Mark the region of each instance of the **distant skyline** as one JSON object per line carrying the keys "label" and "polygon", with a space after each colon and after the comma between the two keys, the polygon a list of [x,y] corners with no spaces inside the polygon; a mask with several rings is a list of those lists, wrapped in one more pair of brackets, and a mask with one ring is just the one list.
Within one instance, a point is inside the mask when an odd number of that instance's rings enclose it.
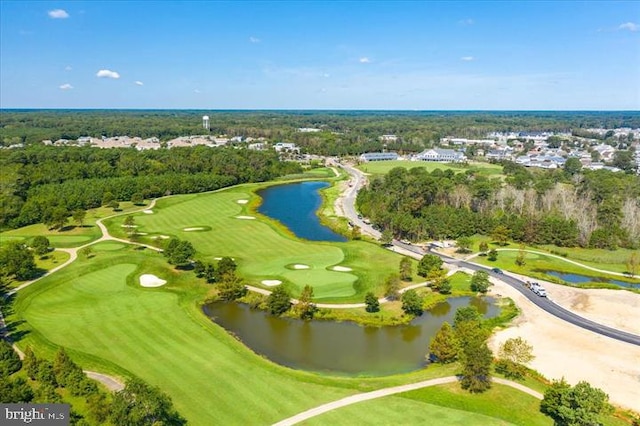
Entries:
{"label": "distant skyline", "polygon": [[137,2],[27,1],[1,0],[0,5],[0,108],[254,109],[471,110],[640,110],[640,1],[541,2],[221,2],[143,1]]}

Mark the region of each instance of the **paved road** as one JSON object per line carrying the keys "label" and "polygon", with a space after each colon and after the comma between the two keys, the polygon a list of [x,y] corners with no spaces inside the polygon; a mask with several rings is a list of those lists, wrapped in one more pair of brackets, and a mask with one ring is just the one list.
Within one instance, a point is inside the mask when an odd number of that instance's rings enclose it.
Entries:
{"label": "paved road", "polygon": [[[433,379],[411,384],[381,389],[375,391],[353,395],[342,399],[325,404],[303,412],[274,424],[273,426],[291,426],[301,422],[333,410],[357,403],[423,388],[433,386],[455,382],[459,379],[454,376]],[[498,378],[492,378],[494,382],[509,386],[524,392],[540,400],[544,397],[542,394],[515,382]]]}
{"label": "paved road", "polygon": [[[578,315],[556,304],[551,299],[539,297],[526,287],[525,282],[508,274],[498,274],[485,266],[447,256],[434,251],[429,253],[439,255],[448,266],[468,268],[475,271],[480,270],[485,270],[494,278],[501,280],[517,290],[538,307],[563,320],[580,327],[607,337],[628,343],[640,346],[640,336],[599,324]],[[355,185],[343,201],[343,209],[349,220],[359,225],[363,234],[367,234],[379,239],[380,233],[358,219],[355,209],[355,198],[360,185]],[[403,243],[394,239],[392,244],[393,248],[418,259],[426,253],[423,248]],[[365,175],[359,170],[349,166],[342,167],[351,174],[356,182],[362,183]]]}

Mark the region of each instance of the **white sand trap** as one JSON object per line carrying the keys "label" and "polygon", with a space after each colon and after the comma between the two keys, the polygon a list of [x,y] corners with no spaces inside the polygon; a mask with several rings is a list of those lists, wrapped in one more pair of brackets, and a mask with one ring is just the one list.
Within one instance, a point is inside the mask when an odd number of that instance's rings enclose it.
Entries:
{"label": "white sand trap", "polygon": [[301,264],[295,264],[291,266],[293,267],[291,268],[299,270],[307,269],[310,269],[310,267],[309,265]]}
{"label": "white sand trap", "polygon": [[193,231],[200,231],[206,229],[202,227],[191,227],[189,228],[185,228],[182,230],[188,232]]}
{"label": "white sand trap", "polygon": [[159,235],[155,238],[166,239],[170,239],[170,237],[166,235]]}
{"label": "white sand trap", "polygon": [[235,201],[239,204],[247,204],[249,200],[245,199],[242,199]]}
{"label": "white sand trap", "polygon": [[159,287],[165,284],[166,284],[167,280],[163,280],[152,274],[142,274],[139,279],[140,281],[140,285],[144,287]]}
{"label": "white sand trap", "polygon": [[335,267],[331,268],[332,270],[342,272],[347,272],[352,271],[352,268],[341,266],[333,266]]}
{"label": "white sand trap", "polygon": [[139,226],[137,225],[127,225],[123,224],[122,226],[121,224],[121,227],[130,228],[136,228]]}
{"label": "white sand trap", "polygon": [[137,235],[148,235],[148,233],[142,232],[138,232]]}
{"label": "white sand trap", "polygon": [[278,280],[263,280],[260,282],[264,285],[269,286],[276,286],[282,284],[282,281]]}
{"label": "white sand trap", "polygon": [[252,220],[256,218],[252,216],[251,216],[236,216],[237,219],[250,220]]}
{"label": "white sand trap", "polygon": [[152,210],[146,209],[148,210],[143,210],[143,213],[146,214],[152,214],[154,213],[153,210]]}
{"label": "white sand trap", "polygon": [[[222,257],[214,257],[214,260],[222,260]],[[232,257],[231,259],[235,261],[235,258]]]}

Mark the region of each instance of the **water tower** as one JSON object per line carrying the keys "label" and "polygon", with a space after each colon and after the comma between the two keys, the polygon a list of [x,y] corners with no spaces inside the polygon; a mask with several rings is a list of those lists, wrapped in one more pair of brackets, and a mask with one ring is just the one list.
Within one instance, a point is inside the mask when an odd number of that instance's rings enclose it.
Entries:
{"label": "water tower", "polygon": [[208,130],[210,129],[210,125],[209,116],[203,116],[203,128],[207,129]]}

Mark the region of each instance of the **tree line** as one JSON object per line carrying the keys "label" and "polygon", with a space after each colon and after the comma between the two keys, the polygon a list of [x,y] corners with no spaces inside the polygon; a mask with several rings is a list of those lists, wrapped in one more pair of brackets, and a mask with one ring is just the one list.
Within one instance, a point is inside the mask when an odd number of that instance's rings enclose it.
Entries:
{"label": "tree line", "polygon": [[368,187],[359,192],[356,203],[361,213],[367,216],[388,235],[409,240],[440,239],[455,239],[476,234],[492,235],[497,228],[503,231],[505,238],[529,244],[551,244],[570,247],[576,246],[614,249],[618,247],[636,248],[640,246],[640,177],[600,170],[571,175],[562,170],[551,173],[532,173],[512,163],[504,167],[507,177],[505,182],[476,175],[472,172],[455,174],[452,170],[427,172],[424,168],[405,169],[396,167],[385,176],[374,178]]}

